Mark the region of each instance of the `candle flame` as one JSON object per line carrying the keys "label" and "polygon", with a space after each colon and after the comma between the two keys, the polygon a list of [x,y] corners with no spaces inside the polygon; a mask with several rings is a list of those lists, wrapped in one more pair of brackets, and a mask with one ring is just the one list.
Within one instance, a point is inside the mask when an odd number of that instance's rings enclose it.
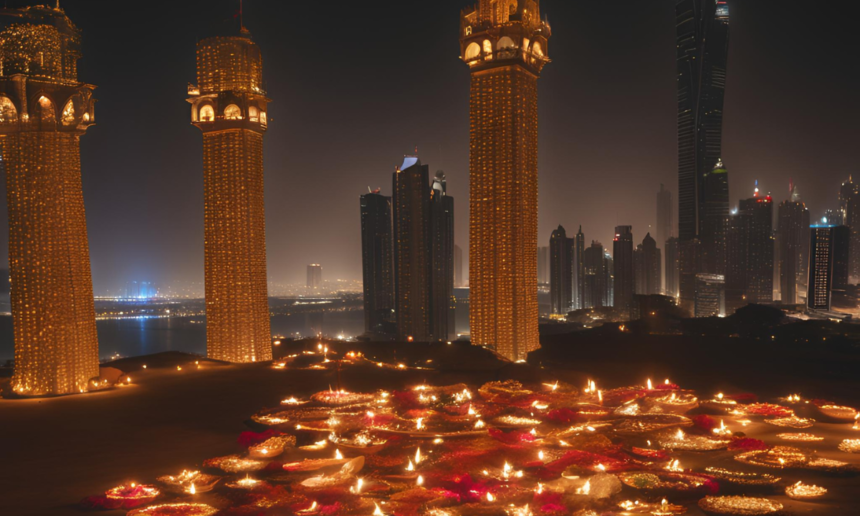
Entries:
{"label": "candle flame", "polygon": [[476,429],[479,429],[484,428],[485,424],[482,420],[478,420],[474,425]]}
{"label": "candle flame", "polygon": [[373,513],[373,516],[384,516],[384,513],[383,513],[378,505],[379,504],[374,503],[375,507],[375,509]]}
{"label": "candle flame", "polygon": [[339,450],[340,449],[336,449],[335,455],[335,459],[339,460],[343,459],[343,456]]}
{"label": "candle flame", "polygon": [[193,482],[190,486],[189,491],[188,489],[189,494],[193,494],[192,495],[196,494],[196,488]]}
{"label": "candle flame", "polygon": [[542,494],[543,490],[543,485],[542,483],[538,483],[536,489],[536,494]]}
{"label": "candle flame", "polygon": [[415,463],[416,465],[421,463],[422,459],[420,448],[420,447],[416,449],[415,459]]}
{"label": "candle flame", "polygon": [[416,422],[416,429],[421,430],[423,427],[423,418],[418,418]]}
{"label": "candle flame", "polygon": [[651,379],[649,379],[651,378],[647,379],[647,389],[649,390],[653,390],[653,387]]}
{"label": "candle flame", "polygon": [[492,502],[495,501],[495,497],[488,491],[487,493],[487,497],[486,497],[488,502]]}
{"label": "candle flame", "polygon": [[413,471],[415,470],[415,466],[411,459],[409,459],[408,464],[407,468],[406,466],[406,471]]}
{"label": "candle flame", "polygon": [[423,476],[419,475],[417,479],[416,484],[417,486],[421,486],[424,484],[424,480]]}
{"label": "candle flame", "polygon": [[538,458],[541,460],[544,460],[545,455],[543,451],[541,449],[538,454]]}

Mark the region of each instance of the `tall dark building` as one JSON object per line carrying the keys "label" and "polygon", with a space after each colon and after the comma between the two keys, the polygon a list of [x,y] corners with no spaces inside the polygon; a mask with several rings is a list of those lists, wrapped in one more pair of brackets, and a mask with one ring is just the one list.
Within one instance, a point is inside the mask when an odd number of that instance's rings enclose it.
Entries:
{"label": "tall dark building", "polygon": [[782,304],[795,304],[800,302],[801,292],[805,291],[809,245],[808,230],[810,223],[810,214],[804,203],[800,201],[795,185],[791,186],[790,199],[782,202],[778,208],[778,224],[779,278]]}
{"label": "tall dark building", "polygon": [[774,253],[773,230],[773,205],[771,196],[759,196],[756,188],[756,195],[752,198],[741,200],[737,212],[729,217],[727,239],[726,307],[729,315],[741,307],[753,303],[769,303],[773,301],[773,257]]}
{"label": "tall dark building", "polygon": [[[674,216],[673,197],[671,191],[665,189],[662,183],[657,194],[657,215],[656,242],[659,249],[665,250],[666,243],[668,239],[674,236]],[[660,268],[663,279],[663,283],[660,285],[661,293],[667,291],[665,281],[667,277],[665,270],[665,264],[661,264]]]}
{"label": "tall dark building", "polygon": [[444,172],[437,171],[431,190],[430,209],[431,295],[431,334],[433,339],[438,341],[449,340],[455,332],[454,320],[456,305],[454,293],[454,199],[447,194],[447,186]]}
{"label": "tall dark building", "polygon": [[391,199],[379,194],[378,190],[360,197],[364,306],[365,328],[366,333],[385,334],[392,320],[394,306],[393,297],[392,250],[392,230]]}
{"label": "tall dark building", "polygon": [[[807,306],[811,310],[829,311],[831,309],[832,291],[836,288],[834,284],[838,268],[842,267],[838,274],[846,275],[845,259],[848,253],[849,239],[849,232],[848,227],[824,224],[811,225],[810,234],[809,268]],[[842,264],[838,264],[840,260],[844,260]]]}
{"label": "tall dark building", "polygon": [[852,218],[852,202],[853,198],[860,190],[860,185],[853,183],[853,179],[850,175],[848,180],[840,185],[839,194],[838,193],[839,209],[838,220],[830,220],[829,223],[840,225],[849,225]]}
{"label": "tall dark building", "polygon": [[632,310],[635,280],[634,279],[634,247],[632,231],[632,226],[616,226],[613,244],[614,274],[614,307],[624,314],[630,314]]}
{"label": "tall dark building", "polygon": [[465,286],[463,282],[463,251],[459,246],[455,245],[454,248],[454,280],[455,288],[462,288]]}
{"label": "tall dark building", "polygon": [[702,273],[697,275],[696,297],[695,308],[695,317],[699,318],[706,317],[715,317],[725,315],[725,277],[722,275]]}
{"label": "tall dark building", "polygon": [[417,157],[408,156],[393,175],[393,245],[395,294],[394,298],[398,340],[430,341],[431,335],[430,320],[431,304],[431,259],[429,234],[430,226],[430,200],[429,167],[421,164]]}
{"label": "tall dark building", "polygon": [[[706,269],[719,269],[721,253],[718,240],[719,214],[728,212],[728,196],[723,194],[723,182],[727,187],[728,175],[707,178],[709,174],[717,169],[721,154],[723,106],[726,77],[729,34],[729,9],[725,0],[676,0],[678,134],[679,170],[678,204],[680,275],[680,305],[690,312],[693,308],[696,284],[695,274]],[[689,244],[698,238],[700,246]]]}
{"label": "tall dark building", "polygon": [[664,249],[664,258],[665,295],[675,298],[679,296],[679,253],[678,238],[672,237],[666,241]]}
{"label": "tall dark building", "polygon": [[851,235],[850,230],[847,226],[841,225],[832,229],[833,239],[833,249],[832,280],[831,284],[832,290],[844,290],[848,287],[850,280],[850,239]]}
{"label": "tall dark building", "polygon": [[700,229],[698,238],[700,242],[699,271],[704,273],[722,275],[725,271],[726,252],[725,245],[725,235],[727,219],[729,215],[729,195],[728,172],[720,159],[712,170],[707,172],[702,183],[704,190],[700,212]]}
{"label": "tall dark building", "polygon": [[583,256],[583,267],[584,273],[583,277],[584,295],[584,299],[583,308],[598,308],[606,306],[605,301],[607,290],[607,276],[606,263],[603,245],[594,240],[589,247],[584,249]]}
{"label": "tall dark building", "polygon": [[584,274],[584,236],[581,225],[573,240],[572,257],[572,306],[574,310],[585,309]]}
{"label": "tall dark building", "polygon": [[604,288],[604,299],[603,306],[608,307],[615,307],[615,270],[613,256],[604,248],[604,269],[605,273]]}
{"label": "tall dark building", "polygon": [[[860,185],[855,184],[850,177],[848,182],[844,183],[840,190],[840,209],[843,216],[843,220],[842,224],[850,227],[849,272],[849,281],[852,283],[860,283]],[[838,223],[838,221],[830,220],[831,223]]]}
{"label": "tall dark building", "polygon": [[572,268],[572,256],[573,244],[572,239],[567,237],[564,228],[560,225],[552,233],[550,241],[550,285],[551,313],[556,314],[566,314],[571,310]]}
{"label": "tall dark building", "polygon": [[661,294],[662,289],[661,270],[662,267],[661,252],[657,247],[656,242],[648,232],[640,245],[639,244],[634,252],[634,262],[635,294],[642,295],[652,295]]}
{"label": "tall dark building", "polygon": [[307,267],[307,280],[306,285],[309,293],[319,293],[322,286],[322,266],[319,264],[309,264]]}

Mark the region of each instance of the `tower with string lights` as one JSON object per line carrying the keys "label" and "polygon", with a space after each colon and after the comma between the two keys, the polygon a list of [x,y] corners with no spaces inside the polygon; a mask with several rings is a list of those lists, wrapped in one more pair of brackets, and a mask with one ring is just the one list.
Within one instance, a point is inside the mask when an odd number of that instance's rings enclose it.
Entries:
{"label": "tower with string lights", "polygon": [[470,104],[470,241],[469,269],[471,342],[490,347],[511,360],[525,360],[527,353],[539,347],[537,284],[538,143],[537,81],[542,69],[548,62],[549,24],[541,19],[539,0],[480,0],[477,4],[462,11],[460,32],[461,58],[471,71]]}
{"label": "tower with string lights", "polygon": [[86,221],[81,180],[80,138],[94,122],[93,86],[79,81],[77,75],[77,60],[82,56],[80,32],[58,5],[0,10],[0,164],[5,169],[9,220],[9,255],[15,350],[15,364],[12,387],[20,395],[41,395],[86,392],[93,378],[99,377],[98,348]]}
{"label": "tower with string lights", "polygon": [[261,51],[242,24],[237,33],[203,39],[197,45],[197,85],[188,85],[192,124],[202,130],[205,213],[205,287],[207,326],[207,353],[210,358],[237,363],[271,360],[272,356],[267,287],[264,197],[263,140],[267,127],[267,108],[269,101],[263,88]]}

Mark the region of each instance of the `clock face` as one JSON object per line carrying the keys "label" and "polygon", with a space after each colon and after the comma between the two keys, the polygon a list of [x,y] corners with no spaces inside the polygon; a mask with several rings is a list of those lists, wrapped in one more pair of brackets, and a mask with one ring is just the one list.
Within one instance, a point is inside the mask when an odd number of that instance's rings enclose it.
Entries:
{"label": "clock face", "polygon": [[238,106],[234,104],[230,104],[225,108],[224,113],[224,117],[229,120],[233,120],[241,118],[241,110]]}

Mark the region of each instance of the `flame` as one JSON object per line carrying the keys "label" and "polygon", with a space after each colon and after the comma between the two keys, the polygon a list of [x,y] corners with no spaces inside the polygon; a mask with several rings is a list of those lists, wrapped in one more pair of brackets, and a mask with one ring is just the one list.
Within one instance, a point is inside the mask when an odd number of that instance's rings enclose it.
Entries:
{"label": "flame", "polygon": [[721,401],[724,399],[724,394],[722,393],[718,393],[716,396],[717,399]]}
{"label": "flame", "polygon": [[193,494],[192,495],[196,494],[196,489],[194,484],[193,482],[190,486],[189,491],[188,489],[189,494]]}
{"label": "flame", "polygon": [[485,424],[482,420],[478,420],[475,424],[474,426],[477,430],[478,429],[484,428]]}
{"label": "flame", "polygon": [[339,450],[340,449],[336,449],[335,455],[335,459],[339,460],[343,459],[343,456]]}
{"label": "flame", "polygon": [[422,486],[424,484],[424,480],[423,476],[419,475],[416,481],[416,485],[418,486]]}
{"label": "flame", "polygon": [[416,449],[415,459],[415,463],[416,465],[421,463],[422,459],[420,448],[420,447]]}
{"label": "flame", "polygon": [[679,429],[675,437],[676,440],[684,440],[685,438],[685,432],[684,434],[683,430]]}
{"label": "flame", "polygon": [[493,502],[495,501],[495,497],[488,491],[486,497],[488,502]]}
{"label": "flame", "polygon": [[407,468],[406,466],[406,471],[413,471],[415,470],[415,466],[411,459],[409,459],[408,464]]}
{"label": "flame", "polygon": [[540,461],[544,460],[545,455],[543,451],[541,449],[538,454],[538,457]]}
{"label": "flame", "polygon": [[585,484],[580,488],[577,489],[576,494],[587,495],[590,493],[591,486],[590,485],[590,480],[587,480]]}
{"label": "flame", "polygon": [[424,427],[423,422],[423,418],[418,418],[416,422],[416,429],[419,430],[423,429]]}
{"label": "flame", "polygon": [[651,378],[647,379],[647,389],[649,390],[653,390],[653,385],[651,379],[649,379]]}
{"label": "flame", "polygon": [[379,506],[374,501],[375,509],[373,513],[373,516],[384,516],[384,514],[381,510]]}
{"label": "flame", "polygon": [[604,472],[606,471],[606,467],[601,463],[598,463],[595,467],[595,469],[600,470],[598,471]]}
{"label": "flame", "polygon": [[542,483],[538,483],[536,489],[536,494],[542,494],[543,490],[543,485]]}

